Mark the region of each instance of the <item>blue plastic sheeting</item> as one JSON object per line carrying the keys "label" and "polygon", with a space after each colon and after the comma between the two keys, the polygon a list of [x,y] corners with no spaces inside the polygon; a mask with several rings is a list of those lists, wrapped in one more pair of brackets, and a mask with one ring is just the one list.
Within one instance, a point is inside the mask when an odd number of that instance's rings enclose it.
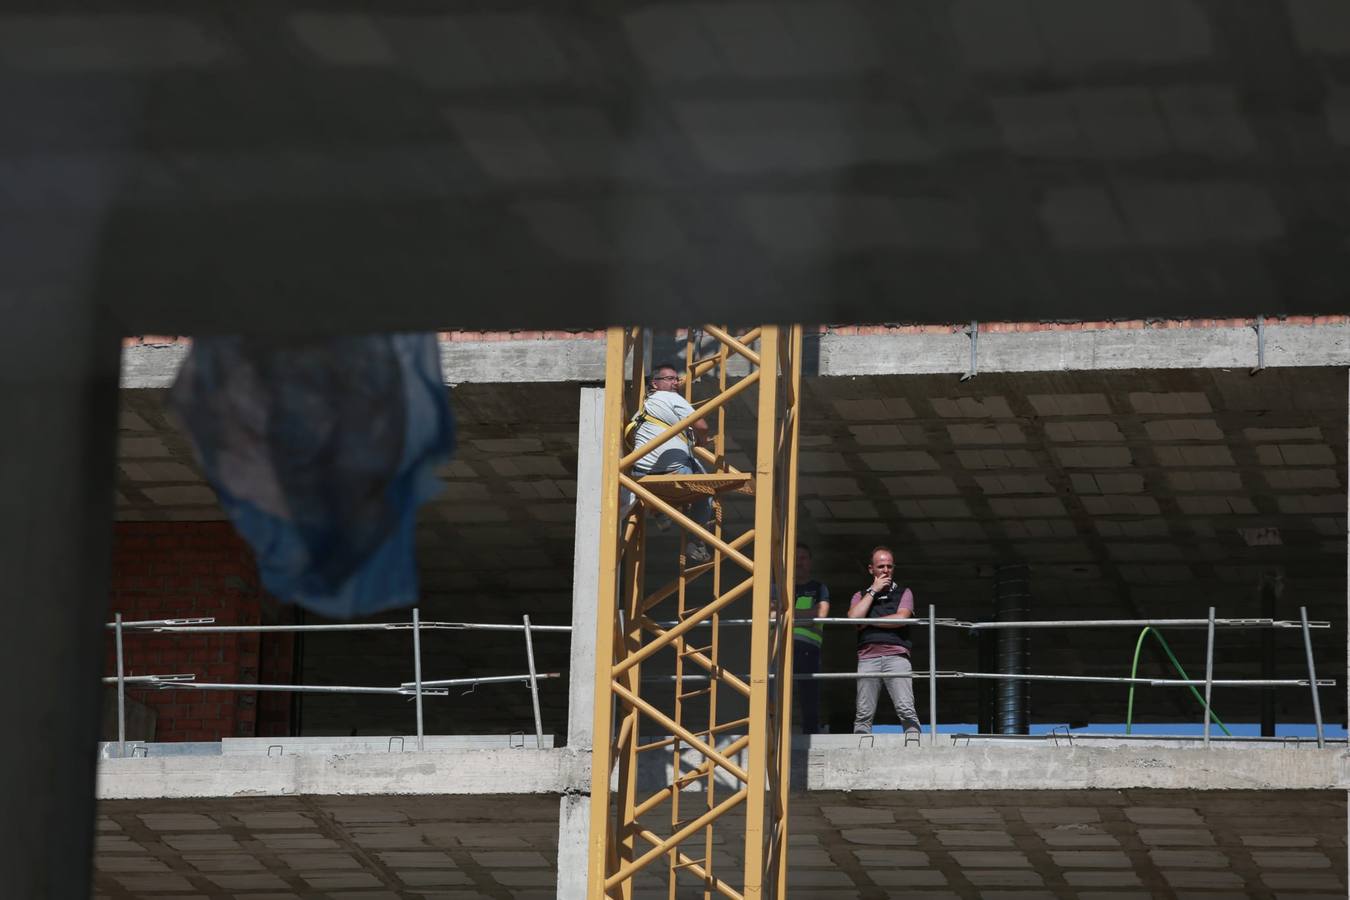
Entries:
{"label": "blue plastic sheeting", "polygon": [[172,390],[170,403],[185,423],[203,470],[235,527],[255,552],[264,588],[277,597],[329,618],[347,619],[416,603],[419,592],[414,547],[415,511],[442,487],[434,469],[453,451],[454,426],[434,335],[397,335],[277,340],[236,337],[197,338]]}

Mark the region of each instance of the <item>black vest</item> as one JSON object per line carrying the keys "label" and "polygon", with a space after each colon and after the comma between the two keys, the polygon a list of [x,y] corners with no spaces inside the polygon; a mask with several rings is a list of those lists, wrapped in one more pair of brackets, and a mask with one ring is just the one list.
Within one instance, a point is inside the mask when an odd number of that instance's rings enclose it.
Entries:
{"label": "black vest", "polygon": [[[909,628],[896,629],[871,626],[864,626],[859,629],[858,636],[859,645],[872,643],[903,646],[907,651],[912,649],[912,642],[903,636]],[[897,612],[906,589],[902,586],[893,583],[885,591],[874,596],[868,614],[867,618],[878,618],[891,615]]]}

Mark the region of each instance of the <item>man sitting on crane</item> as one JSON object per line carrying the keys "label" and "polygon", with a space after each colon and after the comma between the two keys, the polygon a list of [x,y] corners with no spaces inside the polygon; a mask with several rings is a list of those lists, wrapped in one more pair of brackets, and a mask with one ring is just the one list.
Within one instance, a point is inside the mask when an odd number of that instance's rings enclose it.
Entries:
{"label": "man sitting on crane", "polygon": [[[695,409],[680,391],[682,378],[678,369],[671,364],[659,364],[653,368],[643,409],[634,417],[635,431],[632,446],[639,447],[657,437],[670,426],[693,414]],[[694,447],[708,440],[708,423],[700,418],[683,434],[674,435],[639,459],[633,466],[633,475],[638,478],[652,474],[703,474],[705,470],[694,454]],[[688,515],[696,522],[705,526],[714,519],[711,496],[701,496],[688,505]],[[689,560],[696,563],[707,562],[711,557],[704,541],[690,538],[685,552]]]}

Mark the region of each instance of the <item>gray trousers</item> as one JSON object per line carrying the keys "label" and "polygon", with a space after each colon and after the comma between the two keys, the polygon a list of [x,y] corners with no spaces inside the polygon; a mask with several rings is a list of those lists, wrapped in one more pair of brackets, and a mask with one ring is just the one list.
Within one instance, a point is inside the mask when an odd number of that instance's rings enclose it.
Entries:
{"label": "gray trousers", "polygon": [[[920,729],[914,699],[913,681],[911,677],[859,678],[857,682],[856,710],[853,734],[869,734],[872,730],[872,725],[876,710],[880,685],[884,682],[898,717],[906,731]],[[883,673],[899,676],[910,676],[913,667],[905,654],[858,660],[858,673]]]}

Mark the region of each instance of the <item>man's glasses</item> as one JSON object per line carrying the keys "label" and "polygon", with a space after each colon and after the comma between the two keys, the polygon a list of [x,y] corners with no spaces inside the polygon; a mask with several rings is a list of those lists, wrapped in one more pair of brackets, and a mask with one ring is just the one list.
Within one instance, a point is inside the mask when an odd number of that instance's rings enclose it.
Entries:
{"label": "man's glasses", "polygon": [[652,379],[654,382],[675,381],[679,381],[679,376],[675,375],[670,375],[666,376],[657,376]]}

